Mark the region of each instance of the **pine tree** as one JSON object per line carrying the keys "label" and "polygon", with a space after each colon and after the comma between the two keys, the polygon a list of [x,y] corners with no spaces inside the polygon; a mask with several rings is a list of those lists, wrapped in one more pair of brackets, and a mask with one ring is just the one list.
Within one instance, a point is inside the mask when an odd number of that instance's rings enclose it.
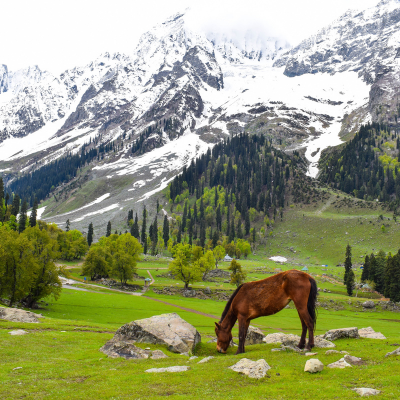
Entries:
{"label": "pine tree", "polygon": [[156,251],[158,240],[158,226],[157,215],[156,215],[153,223],[152,236],[151,235],[152,247],[152,255],[156,255]]}
{"label": "pine tree", "polygon": [[250,231],[250,220],[249,213],[247,210],[245,217],[245,229],[246,235],[248,235]]}
{"label": "pine tree", "polygon": [[[147,239],[146,230],[146,216],[147,218],[146,206],[144,206],[143,213],[143,220],[141,236],[141,240],[144,245],[146,240]],[[146,246],[146,251],[147,249],[147,244]]]}
{"label": "pine tree", "polygon": [[205,246],[206,232],[204,219],[201,219],[200,224],[200,246],[203,247]]}
{"label": "pine tree", "polygon": [[229,242],[232,242],[233,241],[235,237],[235,233],[234,218],[232,218],[230,231],[229,238]]}
{"label": "pine tree", "polygon": [[182,237],[181,224],[178,224],[178,230],[177,239],[177,243],[181,243],[182,239]]}
{"label": "pine tree", "polygon": [[348,244],[346,248],[345,258],[344,267],[345,265],[344,282],[345,286],[347,283],[347,281],[350,270],[352,270],[352,261],[351,259],[352,255],[351,250],[351,246]]}
{"label": "pine tree", "polygon": [[361,277],[361,281],[364,282],[368,280],[369,280],[370,259],[368,255],[366,255],[365,258],[363,266],[363,269]]}
{"label": "pine tree", "polygon": [[230,237],[230,206],[228,206],[227,209],[227,227],[226,236]]}
{"label": "pine tree", "polygon": [[138,217],[136,212],[135,219],[135,220],[131,227],[131,235],[137,239],[139,240],[140,238],[139,230]]}
{"label": "pine tree", "polygon": [[160,208],[159,201],[159,199],[157,199],[157,205],[156,203],[157,213],[158,213]]}
{"label": "pine tree", "polygon": [[169,237],[169,223],[167,215],[164,216],[163,231],[163,236],[164,244],[165,248],[167,248]]}
{"label": "pine tree", "polygon": [[20,206],[20,199],[17,193],[14,197],[12,204],[11,213],[11,215],[17,216],[19,212]]}
{"label": "pine tree", "polygon": [[200,207],[200,221],[203,221],[205,217],[204,212],[204,208],[203,197],[201,198]]}
{"label": "pine tree", "polygon": [[19,218],[19,233],[21,233],[25,230],[26,226],[27,216],[27,208],[28,208],[26,200],[24,200],[22,204],[21,210]]}
{"label": "pine tree", "polygon": [[106,237],[109,237],[111,235],[112,231],[111,232],[112,226],[111,228],[111,223],[112,222],[108,221],[106,235]]}
{"label": "pine tree", "polygon": [[389,291],[389,297],[391,301],[395,302],[399,302],[400,300],[400,249],[397,254],[393,256],[392,263],[391,279]]}
{"label": "pine tree", "polygon": [[4,197],[4,185],[2,177],[0,177],[0,206],[2,206],[2,201]]}
{"label": "pine tree", "polygon": [[94,231],[93,230],[93,223],[90,223],[88,227],[87,241],[89,246],[90,247],[93,241],[93,235]]}
{"label": "pine tree", "polygon": [[145,232],[144,235],[143,240],[144,238],[143,244],[144,254],[147,254],[148,247],[147,240],[147,235]]}
{"label": "pine tree", "polygon": [[188,229],[189,237],[189,244],[192,245],[193,233],[193,225],[192,218],[190,218],[189,221]]}
{"label": "pine tree", "polygon": [[352,269],[349,270],[347,277],[346,286],[347,292],[349,296],[352,296],[353,292],[353,290],[355,282],[355,277],[354,273]]}
{"label": "pine tree", "polygon": [[220,205],[218,204],[216,212],[216,222],[217,228],[218,230],[222,230],[222,218],[221,214]]}
{"label": "pine tree", "polygon": [[33,206],[29,220],[29,225],[32,227],[36,226],[37,213],[38,203],[37,198],[35,198]]}
{"label": "pine tree", "polygon": [[243,237],[241,225],[241,219],[239,218],[237,225],[237,232],[236,234],[237,238],[238,238],[242,239]]}
{"label": "pine tree", "polygon": [[70,229],[70,223],[69,219],[67,219],[66,224],[66,231],[67,233]]}
{"label": "pine tree", "polygon": [[214,248],[218,245],[219,235],[218,231],[216,231],[218,230],[214,231],[212,238],[213,248]]}
{"label": "pine tree", "polygon": [[187,202],[185,202],[183,214],[182,219],[182,223],[181,228],[182,232],[184,232],[186,228],[187,214]]}

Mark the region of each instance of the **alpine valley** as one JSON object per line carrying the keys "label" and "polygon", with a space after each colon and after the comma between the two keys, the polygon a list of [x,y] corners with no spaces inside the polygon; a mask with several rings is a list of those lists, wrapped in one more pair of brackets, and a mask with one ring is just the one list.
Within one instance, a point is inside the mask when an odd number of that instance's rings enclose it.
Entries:
{"label": "alpine valley", "polygon": [[163,189],[184,169],[194,165],[194,161],[228,139],[243,135],[262,136],[272,151],[285,157],[296,157],[301,171],[312,179],[329,175],[319,161],[329,162],[331,153],[339,150],[366,124],[375,123],[396,134],[398,130],[400,70],[400,0],[382,0],[377,6],[363,11],[348,11],[337,20],[314,35],[294,46],[279,38],[264,40],[244,37],[240,42],[231,37],[197,30],[189,23],[185,13],[177,14],[142,35],[134,51],[129,54],[103,54],[87,65],[70,69],[57,76],[34,66],[13,72],[0,64],[0,171],[8,191],[18,193],[32,204],[35,197],[40,201],[39,212],[41,219],[63,226],[68,218],[72,228],[85,231],[91,221],[96,232],[105,232],[108,220],[119,230],[125,230],[128,210],[141,211],[144,203],[153,205]]}

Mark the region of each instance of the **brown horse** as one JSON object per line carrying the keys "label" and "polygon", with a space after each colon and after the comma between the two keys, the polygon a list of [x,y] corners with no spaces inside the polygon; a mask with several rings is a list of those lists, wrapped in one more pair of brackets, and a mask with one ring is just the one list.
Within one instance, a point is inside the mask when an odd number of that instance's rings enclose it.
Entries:
{"label": "brown horse", "polygon": [[232,339],[232,335],[231,331],[237,320],[239,321],[239,346],[236,354],[245,353],[245,340],[250,322],[251,320],[262,316],[266,316],[275,314],[281,310],[292,300],[296,306],[302,325],[302,334],[298,346],[301,350],[305,347],[307,328],[309,333],[309,339],[306,349],[309,350],[314,346],[314,332],[316,320],[316,308],[317,286],[315,280],[309,275],[303,272],[296,270],[289,270],[259,281],[250,282],[240,285],[232,295],[227,304],[224,310],[219,323],[216,323],[215,331],[217,336],[217,351],[221,353],[225,353]]}

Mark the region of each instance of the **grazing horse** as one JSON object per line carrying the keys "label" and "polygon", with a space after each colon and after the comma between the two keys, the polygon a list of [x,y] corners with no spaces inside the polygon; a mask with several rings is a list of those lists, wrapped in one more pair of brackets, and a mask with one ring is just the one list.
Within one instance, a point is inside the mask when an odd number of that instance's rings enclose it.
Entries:
{"label": "grazing horse", "polygon": [[292,300],[295,305],[299,315],[302,326],[302,334],[298,347],[304,350],[306,339],[307,328],[309,333],[309,339],[306,349],[309,350],[314,346],[314,332],[316,320],[316,308],[317,286],[315,281],[309,274],[296,270],[289,270],[258,281],[250,282],[240,285],[231,296],[222,314],[220,322],[215,324],[215,330],[217,337],[217,351],[221,353],[225,353],[232,339],[232,335],[231,331],[237,320],[239,321],[239,346],[236,354],[245,353],[245,340],[250,322],[251,320],[262,316],[266,316],[275,314],[284,308]]}

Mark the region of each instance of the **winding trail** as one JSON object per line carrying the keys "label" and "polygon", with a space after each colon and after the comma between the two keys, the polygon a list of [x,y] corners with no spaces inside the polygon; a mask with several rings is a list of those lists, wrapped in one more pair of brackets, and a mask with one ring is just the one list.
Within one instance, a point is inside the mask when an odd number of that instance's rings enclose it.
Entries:
{"label": "winding trail", "polygon": [[335,198],[334,194],[333,196],[332,194],[331,196],[327,201],[320,209],[315,212],[316,215],[320,215],[321,214],[331,205]]}

